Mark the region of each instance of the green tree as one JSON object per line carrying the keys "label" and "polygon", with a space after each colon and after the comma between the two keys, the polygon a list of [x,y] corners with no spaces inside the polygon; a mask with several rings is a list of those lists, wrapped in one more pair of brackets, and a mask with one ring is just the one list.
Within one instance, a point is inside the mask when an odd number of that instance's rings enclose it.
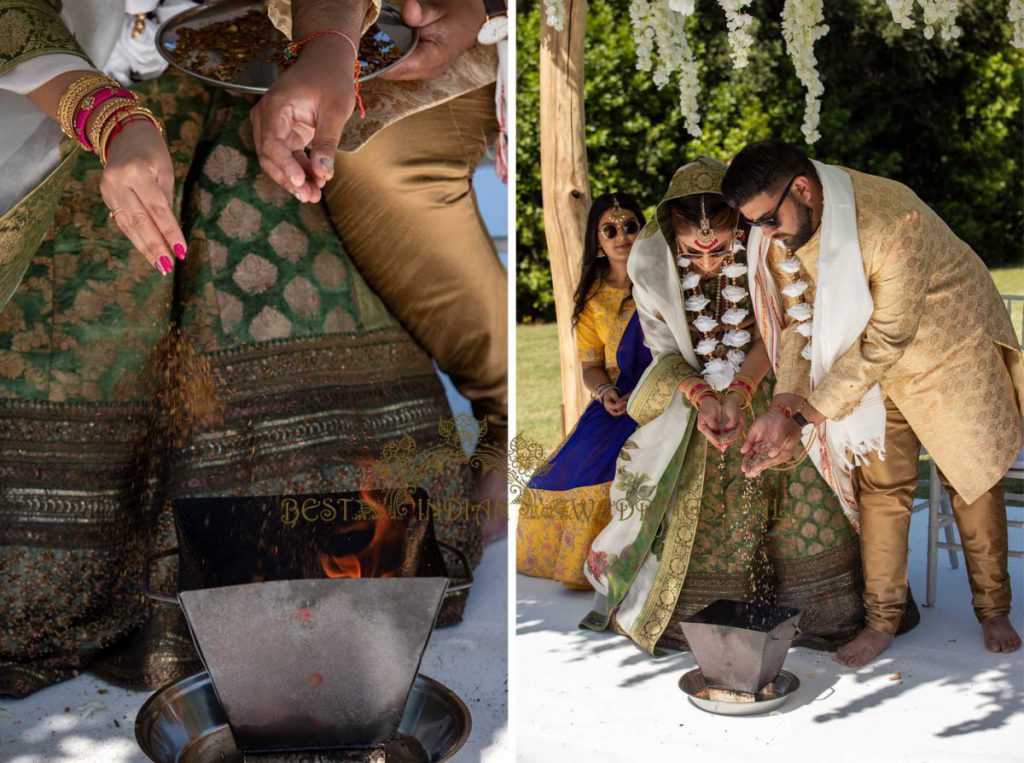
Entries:
{"label": "green tree", "polygon": [[[808,148],[800,132],[805,96],[785,50],[780,27],[782,0],[754,0],[750,8],[757,21],[749,67],[739,72],[730,64],[725,18],[716,0],[698,0],[696,16],[688,22],[688,36],[700,65],[703,136],[694,140],[683,128],[674,84],[658,91],[647,73],[637,71],[627,0],[593,0],[589,6],[585,68],[586,142],[593,194],[615,190],[632,191],[651,212],[674,169],[702,153],[725,159],[753,140],[776,136],[805,148],[815,158],[899,180],[914,189],[991,267],[1022,263],[1020,237],[1024,224],[1024,126],[1021,101],[1024,55],[1011,47],[1004,0],[982,0],[961,4],[962,37],[954,42],[925,39],[920,29],[904,30],[894,23],[884,0],[825,0],[825,19],[831,30],[815,47],[824,85],[819,143]],[[538,67],[541,8],[533,1],[520,4],[518,21],[517,168],[517,300],[521,320],[552,320],[554,310],[544,236],[539,164]]]}

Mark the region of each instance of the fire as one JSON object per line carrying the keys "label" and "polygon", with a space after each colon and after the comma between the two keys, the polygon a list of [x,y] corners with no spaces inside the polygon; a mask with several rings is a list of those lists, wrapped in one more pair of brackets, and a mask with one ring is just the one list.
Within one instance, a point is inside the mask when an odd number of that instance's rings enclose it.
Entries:
{"label": "fire", "polygon": [[369,491],[363,490],[360,494],[361,499],[374,512],[375,520],[358,520],[346,523],[337,529],[337,533],[343,534],[372,530],[372,537],[365,547],[356,553],[342,556],[320,553],[320,559],[324,572],[328,578],[396,577],[399,573],[404,551],[405,527],[401,521],[391,518],[388,509],[373,497]]}

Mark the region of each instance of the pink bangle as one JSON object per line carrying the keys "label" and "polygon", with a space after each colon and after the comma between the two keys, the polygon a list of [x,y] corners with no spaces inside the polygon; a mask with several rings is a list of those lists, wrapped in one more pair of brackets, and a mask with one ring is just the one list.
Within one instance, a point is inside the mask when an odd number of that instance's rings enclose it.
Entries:
{"label": "pink bangle", "polygon": [[74,126],[76,137],[86,150],[90,151],[94,150],[85,136],[85,130],[89,117],[93,110],[112,97],[119,97],[137,100],[136,94],[121,87],[106,86],[86,96],[77,107],[74,118]]}

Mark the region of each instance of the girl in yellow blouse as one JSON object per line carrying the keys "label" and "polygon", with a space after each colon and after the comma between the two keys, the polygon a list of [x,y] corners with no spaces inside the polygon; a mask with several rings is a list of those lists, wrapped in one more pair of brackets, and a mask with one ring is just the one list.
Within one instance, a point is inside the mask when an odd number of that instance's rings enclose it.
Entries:
{"label": "girl in yellow blouse", "polygon": [[534,475],[521,503],[517,532],[517,571],[523,574],[551,578],[573,587],[590,587],[582,572],[592,541],[610,520],[609,489],[620,449],[637,425],[626,414],[627,397],[651,360],[635,310],[626,265],[633,242],[645,222],[637,201],[626,193],[600,195],[591,206],[586,229],[580,282],[576,292],[573,320],[584,382],[594,398],[567,439]]}

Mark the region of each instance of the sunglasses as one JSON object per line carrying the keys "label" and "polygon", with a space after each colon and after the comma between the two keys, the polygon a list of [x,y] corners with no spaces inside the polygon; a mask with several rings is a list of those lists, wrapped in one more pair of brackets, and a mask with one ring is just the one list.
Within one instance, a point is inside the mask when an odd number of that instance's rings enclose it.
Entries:
{"label": "sunglasses", "polygon": [[[602,237],[608,240],[614,240],[618,235],[620,227],[617,223],[608,222],[602,225],[600,229]],[[621,230],[625,236],[633,236],[637,235],[640,229],[639,221],[634,218],[624,221],[621,226]]]}
{"label": "sunglasses", "polygon": [[786,199],[793,182],[800,175],[795,175],[789,180],[784,189],[778,202],[767,216],[763,216],[755,220],[746,220],[751,227],[761,228],[762,227],[775,228],[780,226],[780,222],[777,217],[779,210]]}

